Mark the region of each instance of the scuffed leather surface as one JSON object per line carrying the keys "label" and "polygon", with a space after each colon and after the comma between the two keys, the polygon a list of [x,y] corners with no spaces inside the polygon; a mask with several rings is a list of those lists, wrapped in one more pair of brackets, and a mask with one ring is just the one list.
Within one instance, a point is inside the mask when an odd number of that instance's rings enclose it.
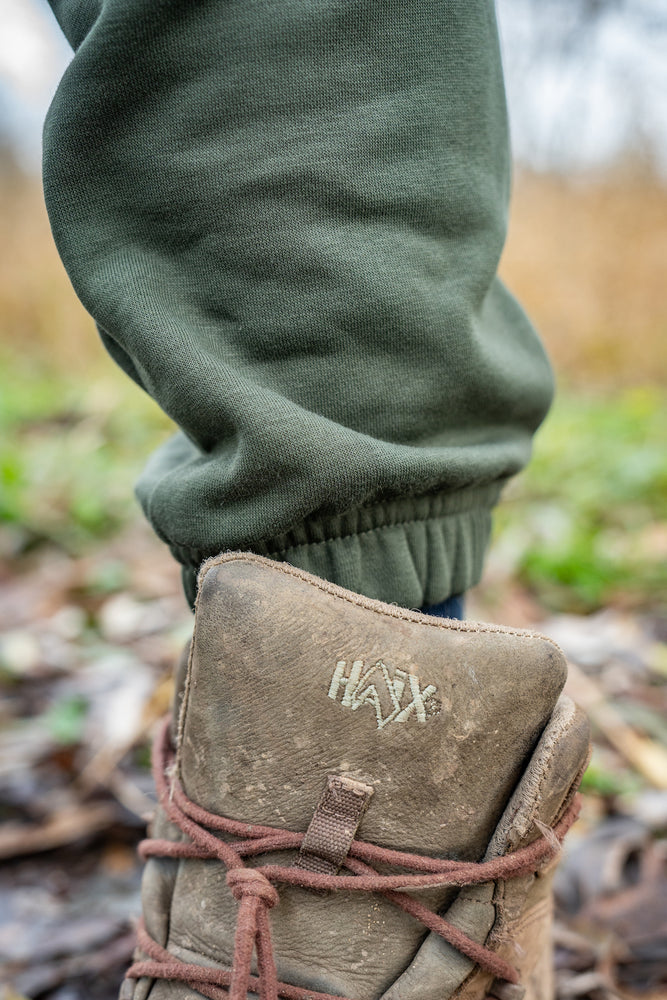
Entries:
{"label": "scuffed leather surface", "polygon": [[[463,859],[480,859],[553,709],[565,678],[565,661],[556,646],[535,634],[432,619],[358,597],[286,566],[256,557],[231,555],[209,563],[202,578],[186,690],[180,722],[179,769],[187,794],[206,808],[235,818],[305,831],[329,773],[345,773],[373,785],[374,794],[357,836],[389,847]],[[425,936],[423,926],[378,897],[345,893],[326,895],[285,888],[271,916],[280,977],[295,984],[366,1000],[375,1000],[388,990],[415,957]],[[224,868],[212,862],[168,862],[176,871],[168,924],[168,947],[188,961],[229,964],[237,908],[226,887]],[[327,696],[336,662],[359,660],[369,664],[379,660],[436,687],[440,711],[379,728],[370,704],[354,710]],[[152,1000],[193,996],[184,986],[174,995],[172,984],[156,983],[150,992]],[[451,892],[441,890],[421,894],[433,906],[451,903]],[[427,993],[404,993],[402,989],[386,996],[426,999]],[[494,924],[495,904],[488,899],[489,927]]]}
{"label": "scuffed leather surface", "polygon": [[[508,881],[464,888],[444,916],[475,940],[497,950],[519,970],[526,993],[525,1000],[551,1000],[553,992],[550,941],[551,917],[551,885],[555,866],[554,862],[547,870]],[[586,717],[567,697],[562,696],[490,841],[484,860],[502,855],[536,839],[541,834],[535,820],[550,827],[558,821],[577,787],[589,753],[589,727]],[[381,1000],[440,1000],[444,997],[459,1000],[485,1000],[492,978],[435,935],[429,934],[410,966],[385,994]]]}

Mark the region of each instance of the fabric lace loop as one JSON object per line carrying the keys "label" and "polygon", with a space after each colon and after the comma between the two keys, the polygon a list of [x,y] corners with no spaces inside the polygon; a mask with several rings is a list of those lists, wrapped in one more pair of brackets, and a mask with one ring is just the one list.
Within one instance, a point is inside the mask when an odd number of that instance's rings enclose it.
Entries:
{"label": "fabric lace loop", "polygon": [[[269,911],[280,903],[276,883],[318,890],[376,892],[420,922],[480,967],[505,983],[518,984],[518,972],[497,953],[475,941],[408,893],[411,889],[464,886],[509,879],[536,872],[558,854],[562,840],[578,815],[581,799],[577,795],[552,831],[513,853],[479,863],[437,859],[401,852],[354,840],[344,864],[349,874],[322,874],[290,866],[263,863],[258,867],[247,867],[242,859],[300,847],[305,834],[236,821],[209,812],[188,798],[174,773],[168,718],[159,729],[153,748],[153,770],[159,801],[168,819],[190,838],[189,843],[158,839],[145,839],[138,848],[142,858],[163,857],[220,861],[227,869],[226,881],[239,906],[231,969],[211,968],[181,961],[151,937],[142,922],[138,931],[138,947],[146,957],[135,961],[126,974],[127,979],[151,978],[179,981],[213,1000],[246,1000],[248,991],[258,994],[261,1000],[344,1000],[348,998],[303,989],[278,980],[271,937]],[[403,874],[381,875],[373,864],[411,869]],[[212,830],[237,838],[234,844],[221,840]],[[258,977],[251,974],[253,951],[257,957]]]}

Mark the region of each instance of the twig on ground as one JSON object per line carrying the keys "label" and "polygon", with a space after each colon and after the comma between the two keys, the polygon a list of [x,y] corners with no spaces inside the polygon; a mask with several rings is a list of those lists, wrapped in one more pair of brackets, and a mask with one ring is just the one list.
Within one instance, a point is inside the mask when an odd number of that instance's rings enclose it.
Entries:
{"label": "twig on ground", "polygon": [[77,806],[60,811],[41,824],[7,823],[0,832],[0,860],[41,852],[68,845],[109,827],[117,817],[117,807],[111,802]]}
{"label": "twig on ground", "polygon": [[667,790],[667,750],[650,738],[639,735],[622,717],[609,701],[600,686],[575,664],[569,661],[569,673],[566,690],[587,712],[594,727],[598,729],[610,743],[651,785],[661,790]]}

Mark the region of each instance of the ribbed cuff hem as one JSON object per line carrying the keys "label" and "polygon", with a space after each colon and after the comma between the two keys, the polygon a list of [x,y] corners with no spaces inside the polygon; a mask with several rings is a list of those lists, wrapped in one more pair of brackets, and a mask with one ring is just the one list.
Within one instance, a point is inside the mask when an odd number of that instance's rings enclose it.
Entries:
{"label": "ribbed cuff hem", "polygon": [[[453,594],[461,594],[479,581],[491,529],[491,512],[503,485],[496,483],[450,494],[396,500],[370,507],[356,508],[334,517],[312,519],[275,538],[248,546],[247,550],[290,564],[345,588],[368,597],[410,608],[419,608],[440,603]],[[194,605],[198,567],[215,552],[198,552],[172,546],[173,555],[183,564],[183,580],[187,598]]]}

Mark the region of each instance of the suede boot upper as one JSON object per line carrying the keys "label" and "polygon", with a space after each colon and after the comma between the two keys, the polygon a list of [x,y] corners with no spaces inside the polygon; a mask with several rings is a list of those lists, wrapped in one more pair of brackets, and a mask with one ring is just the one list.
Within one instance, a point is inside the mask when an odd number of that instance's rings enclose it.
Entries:
{"label": "suede boot upper", "polygon": [[[510,850],[540,835],[533,820],[552,824],[560,814],[586,756],[587,730],[568,702],[554,712],[565,677],[565,662],[558,648],[543,637],[516,630],[439,620],[367,600],[286,566],[254,556],[233,554],[209,562],[201,574],[195,631],[177,729],[177,773],[186,795],[209,812],[244,822],[306,832],[329,780],[343,778],[373,790],[354,836],[379,846],[442,858],[474,861]],[[475,969],[440,940],[432,947],[421,923],[376,894],[319,893],[296,887],[282,887],[270,920],[280,980],[296,985],[361,1000],[428,1000],[453,995]],[[225,881],[225,868],[218,861],[150,861],[144,887],[148,931],[173,954],[190,963],[230,965],[238,904]],[[493,884],[469,890],[427,889],[415,895],[435,910],[455,906],[485,915],[475,930],[484,942],[497,924]],[[173,995],[174,984],[159,982],[150,991],[154,1000]],[[516,896],[515,905],[522,912],[531,882]],[[295,852],[286,852],[272,863],[294,864]],[[414,974],[435,946],[425,972]],[[258,856],[247,863],[260,866],[267,860]],[[454,970],[445,994],[446,969]],[[141,981],[137,1000],[149,985]],[[159,835],[170,832],[162,820]]]}

